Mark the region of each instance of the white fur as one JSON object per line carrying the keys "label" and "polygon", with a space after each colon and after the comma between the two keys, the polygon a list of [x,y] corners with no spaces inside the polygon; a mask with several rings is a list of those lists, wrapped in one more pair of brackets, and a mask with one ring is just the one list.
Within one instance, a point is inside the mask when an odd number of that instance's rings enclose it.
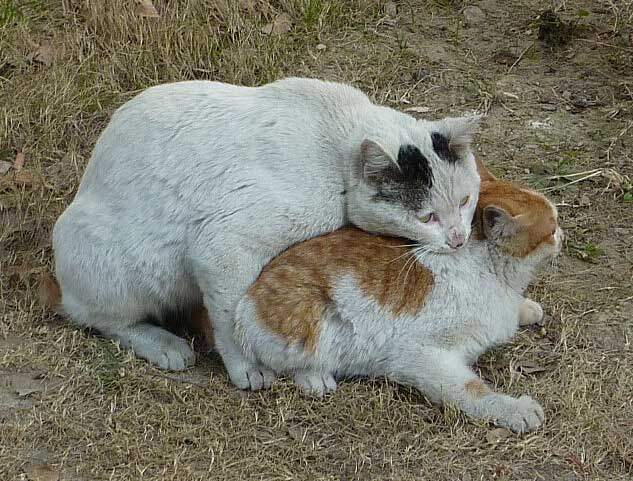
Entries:
{"label": "white fur", "polygon": [[[150,88],[118,109],[97,143],[76,196],[54,226],[53,239],[57,277],[62,290],[64,311],[78,323],[94,328],[132,348],[138,355],[169,369],[182,369],[193,362],[191,347],[175,336],[143,321],[150,315],[160,320],[166,310],[205,304],[214,324],[216,345],[236,386],[256,388],[266,383],[270,373],[245,358],[233,341],[234,310],[237,302],[269,260],[292,244],[338,228],[350,222],[369,229],[408,237],[443,249],[446,239],[441,226],[423,226],[411,221],[412,214],[400,207],[371,200],[376,191],[366,184],[359,168],[362,140],[372,137],[396,154],[401,143],[417,145],[429,159],[437,176],[437,188],[447,200],[440,207],[455,218],[456,202],[451,194],[463,177],[476,198],[478,180],[471,152],[464,152],[464,161],[444,172],[444,163],[431,150],[430,131],[447,129],[443,123],[423,122],[393,110],[373,105],[361,91],[345,85],[305,79],[286,79],[256,89],[202,81],[173,83]],[[463,212],[462,222],[469,227],[472,209]]]}
{"label": "white fur", "polygon": [[524,259],[514,259],[499,252],[494,241],[470,241],[464,249],[452,255],[420,255],[417,260],[434,272],[434,285],[425,304],[416,315],[395,316],[362,292],[352,271],[337,280],[323,320],[318,346],[315,353],[306,352],[301,344],[291,344],[268,330],[258,317],[253,301],[246,295],[238,305],[236,337],[249,357],[277,372],[291,374],[297,383],[309,392],[320,396],[334,390],[333,379],[349,376],[382,376],[417,387],[433,401],[454,403],[469,415],[478,418],[491,418],[501,425],[520,432],[532,430],[539,426],[544,418],[543,410],[537,402],[527,396],[516,398],[492,392],[480,397],[474,396],[466,390],[466,382],[479,380],[469,366],[486,350],[511,338],[519,326],[520,311],[526,303],[532,310],[534,302],[524,299],[523,293],[539,266],[560,251],[562,235],[560,228],[556,235],[556,245],[543,247]]}

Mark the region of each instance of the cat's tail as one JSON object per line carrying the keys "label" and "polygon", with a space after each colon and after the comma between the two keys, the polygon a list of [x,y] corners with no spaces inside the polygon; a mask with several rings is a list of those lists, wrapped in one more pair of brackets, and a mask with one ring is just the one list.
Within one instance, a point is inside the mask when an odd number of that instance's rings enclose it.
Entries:
{"label": "cat's tail", "polygon": [[62,300],[62,291],[57,281],[50,272],[44,272],[40,278],[39,287],[39,294],[40,304],[44,307],[51,310],[59,315],[63,314],[63,310],[61,302]]}

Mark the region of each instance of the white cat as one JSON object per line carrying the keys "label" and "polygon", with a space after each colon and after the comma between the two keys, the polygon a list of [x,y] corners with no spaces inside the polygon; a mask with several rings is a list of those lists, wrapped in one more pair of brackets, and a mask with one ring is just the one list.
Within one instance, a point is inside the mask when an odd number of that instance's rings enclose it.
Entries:
{"label": "white cat", "polygon": [[235,306],[262,269],[275,256],[293,244],[352,223],[368,231],[408,237],[434,251],[457,251],[469,237],[471,220],[478,197],[479,179],[469,143],[477,118],[449,118],[434,122],[417,120],[408,115],[372,104],[362,92],[347,85],[291,77],[255,89],[202,81],[167,84],[148,89],[118,109],[97,143],[75,198],[54,226],[53,239],[57,277],[61,288],[63,311],[79,324],[89,326],[133,349],[137,355],[168,369],[182,370],[195,360],[189,344],[159,326],[169,315],[187,316],[204,303],[214,324],[216,347],[225,362],[231,381],[241,388],[259,388],[270,383],[274,373],[245,358],[233,339]]}
{"label": "white cat", "polygon": [[290,374],[303,389],[317,395],[335,391],[337,378],[349,376],[383,376],[419,389],[435,402],[452,402],[473,418],[493,418],[498,424],[520,432],[533,430],[543,422],[544,414],[540,405],[528,396],[514,397],[494,392],[469,368],[484,351],[511,338],[519,325],[539,322],[543,314],[538,304],[523,297],[523,292],[539,268],[560,251],[563,233],[558,226],[556,208],[541,195],[516,185],[496,180],[484,180],[481,186],[478,236],[453,255],[431,254],[418,247],[406,247],[407,240],[372,235],[354,228],[346,228],[293,246],[271,262],[238,305],[235,335],[251,362],[261,364],[276,372]]}

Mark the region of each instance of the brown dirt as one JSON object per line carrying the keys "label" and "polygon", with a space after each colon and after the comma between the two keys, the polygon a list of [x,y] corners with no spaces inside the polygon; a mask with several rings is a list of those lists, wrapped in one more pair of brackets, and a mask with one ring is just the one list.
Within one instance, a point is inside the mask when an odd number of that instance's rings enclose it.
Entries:
{"label": "brown dirt", "polygon": [[[633,474],[633,358],[632,354],[633,178],[633,6],[630,0],[585,1],[487,0],[463,2],[453,0],[399,1],[355,0],[340,2],[322,0],[154,1],[160,18],[139,18],[132,0],[6,1],[0,5],[0,162],[13,162],[18,152],[24,152],[24,167],[0,175],[0,479],[263,479],[389,479],[626,480]],[[478,109],[487,113],[477,152],[498,175],[544,189],[556,201],[568,240],[560,264],[532,288],[532,296],[543,303],[550,318],[542,330],[524,329],[511,344],[490,352],[479,364],[482,375],[507,393],[530,393],[543,403],[548,418],[544,428],[526,436],[500,435],[491,426],[471,423],[452,409],[437,409],[416,392],[382,381],[349,381],[327,400],[305,399],[286,381],[263,393],[242,393],[230,386],[219,361],[210,356],[182,375],[162,372],[133,357],[110,342],[70,326],[38,306],[37,278],[51,265],[50,232],[55,219],[72,198],[95,140],[115,108],[145,87],[167,81],[205,77],[254,86],[286,75],[303,75],[350,82],[364,89],[379,102],[401,109],[424,107],[429,111],[414,114],[432,118]],[[562,41],[550,46],[539,39],[539,12],[551,8],[566,26]]]}

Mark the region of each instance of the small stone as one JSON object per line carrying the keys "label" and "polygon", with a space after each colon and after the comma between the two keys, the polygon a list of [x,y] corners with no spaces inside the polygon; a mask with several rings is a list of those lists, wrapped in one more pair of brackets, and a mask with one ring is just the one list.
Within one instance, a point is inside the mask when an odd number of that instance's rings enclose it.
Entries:
{"label": "small stone", "polygon": [[416,49],[418,54],[422,57],[426,59],[430,62],[441,64],[445,64],[448,54],[446,50],[443,45],[439,44],[424,44]]}
{"label": "small stone", "polygon": [[319,50],[326,50],[327,46],[325,44],[321,43],[320,43],[316,45],[316,49]]}
{"label": "small stone", "polygon": [[464,17],[466,24],[470,26],[482,24],[485,20],[485,14],[482,9],[476,6],[468,6],[463,9],[462,13]]}
{"label": "small stone", "polygon": [[282,13],[276,17],[272,23],[269,23],[263,26],[261,30],[265,35],[275,34],[279,35],[281,34],[288,33],[292,28],[292,20],[290,16],[286,13]]}
{"label": "small stone", "polygon": [[4,175],[5,174],[11,169],[12,165],[12,163],[5,161],[0,161],[0,175]]}
{"label": "small stone", "polygon": [[580,197],[579,202],[580,206],[586,207],[591,205],[591,201],[588,195],[586,194],[584,194]]}
{"label": "small stone", "polygon": [[506,429],[502,428],[497,428],[491,430],[486,433],[486,439],[489,444],[494,445],[498,444],[502,441],[510,437],[512,433]]}

